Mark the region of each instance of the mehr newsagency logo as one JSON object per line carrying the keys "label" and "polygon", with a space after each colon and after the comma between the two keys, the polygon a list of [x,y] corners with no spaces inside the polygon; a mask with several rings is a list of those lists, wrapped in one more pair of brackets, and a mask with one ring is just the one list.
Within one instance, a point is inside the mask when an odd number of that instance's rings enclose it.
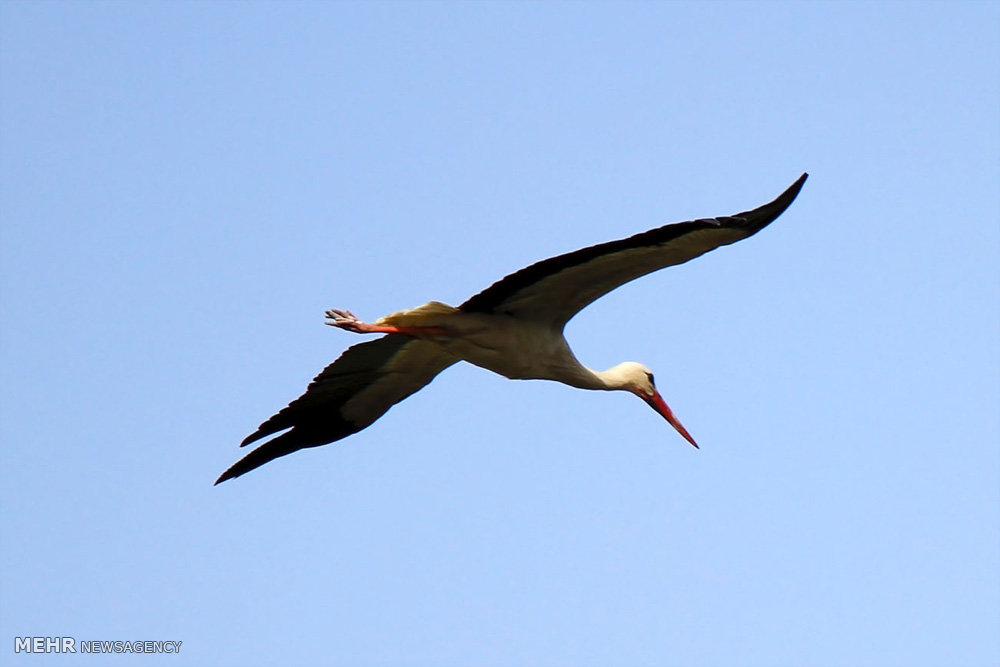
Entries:
{"label": "mehr newsagency logo", "polygon": [[179,653],[183,641],[171,640],[166,641],[156,640],[110,640],[84,640],[78,641],[75,637],[63,636],[59,637],[43,636],[14,637],[14,653]]}

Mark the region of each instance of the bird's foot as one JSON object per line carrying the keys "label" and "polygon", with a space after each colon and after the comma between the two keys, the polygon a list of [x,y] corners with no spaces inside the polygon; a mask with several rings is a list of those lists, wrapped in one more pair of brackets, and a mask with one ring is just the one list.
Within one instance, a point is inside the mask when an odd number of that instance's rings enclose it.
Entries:
{"label": "bird's foot", "polygon": [[375,333],[381,331],[379,327],[360,321],[354,314],[347,310],[330,309],[325,312],[326,318],[325,324],[357,333]]}

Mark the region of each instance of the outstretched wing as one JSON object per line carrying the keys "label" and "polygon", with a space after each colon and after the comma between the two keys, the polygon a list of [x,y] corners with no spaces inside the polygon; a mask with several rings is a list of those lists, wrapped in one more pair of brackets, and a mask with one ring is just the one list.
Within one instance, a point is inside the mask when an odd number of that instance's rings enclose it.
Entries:
{"label": "outstretched wing", "polygon": [[249,453],[221,475],[215,484],[237,477],[274,459],[302,449],[331,443],[364,429],[388,411],[391,407],[425,386],[439,373],[459,360],[434,344],[400,335],[390,334],[375,340],[350,347],[312,381],[303,395],[263,423],[240,444],[244,446],[263,438],[287,430]]}
{"label": "outstretched wing", "polygon": [[775,200],[756,209],[731,216],[671,224],[623,239],[600,244],[541,261],[509,275],[463,303],[459,308],[464,312],[505,313],[524,320],[542,323],[560,330],[578,312],[595,300],[625,283],[662,268],[683,263],[716,248],[751,236],[777,218],[794,200],[807,178],[804,174]]}

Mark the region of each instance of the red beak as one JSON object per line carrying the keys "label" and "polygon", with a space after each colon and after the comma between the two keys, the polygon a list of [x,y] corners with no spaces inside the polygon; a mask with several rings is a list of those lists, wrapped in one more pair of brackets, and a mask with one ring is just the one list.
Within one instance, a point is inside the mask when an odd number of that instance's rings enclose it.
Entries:
{"label": "red beak", "polygon": [[697,443],[680,422],[658,392],[654,388],[652,397],[639,394],[650,406],[660,414],[692,445],[696,448],[700,448]]}

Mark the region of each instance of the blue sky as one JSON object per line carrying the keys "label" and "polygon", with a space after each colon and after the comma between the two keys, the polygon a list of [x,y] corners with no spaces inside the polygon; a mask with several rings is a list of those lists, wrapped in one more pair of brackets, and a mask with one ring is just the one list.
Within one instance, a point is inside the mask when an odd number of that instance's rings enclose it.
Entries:
{"label": "blue sky", "polygon": [[[113,664],[228,665],[996,665],[1000,659],[1000,9],[996,3],[5,3],[0,4],[0,438],[0,662],[7,664],[110,664],[107,658],[14,655],[14,636],[64,635],[83,640],[182,640],[181,654],[111,659]],[[211,482],[241,454],[236,445],[358,337],[322,325],[323,309],[340,306],[369,319],[434,299],[456,304],[508,272],[551,255],[676,221],[742,211],[772,199],[805,170],[812,176],[788,213],[750,240],[632,283],[583,311],[566,330],[579,359],[596,369],[635,359],[654,369],[661,392],[703,448],[696,452],[653,412],[627,395],[579,391],[547,382],[512,382],[470,366],[455,366],[369,429],[334,446],[300,452],[217,488]]]}

